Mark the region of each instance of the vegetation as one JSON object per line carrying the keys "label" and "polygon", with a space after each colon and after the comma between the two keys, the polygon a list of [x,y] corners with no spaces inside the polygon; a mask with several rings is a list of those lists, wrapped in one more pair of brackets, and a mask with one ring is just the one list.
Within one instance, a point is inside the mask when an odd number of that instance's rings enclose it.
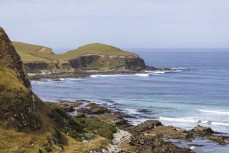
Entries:
{"label": "vegetation", "polygon": [[83,125],[85,130],[88,132],[86,133],[92,133],[102,136],[100,137],[104,137],[108,139],[108,140],[112,140],[113,136],[113,133],[116,133],[117,131],[116,127],[108,123],[103,122],[96,118],[92,117],[88,117],[86,118],[78,118],[77,121]]}
{"label": "vegetation", "polygon": [[[12,46],[8,37],[2,28],[0,28],[0,147],[1,153],[15,152],[32,153],[62,152],[63,146],[66,152],[85,152],[89,149],[97,150],[103,147],[109,142],[107,138],[112,138],[111,134],[115,130],[112,125],[108,125],[104,126],[102,122],[93,120],[87,121],[78,120],[49,104],[44,103],[30,90],[30,83],[24,72],[21,60]],[[21,54],[30,54],[30,56],[34,56],[36,54],[40,54],[53,55],[50,49],[37,46],[30,46]],[[94,136],[90,145],[82,141],[82,137],[88,138],[91,132]],[[98,129],[106,131],[105,135]],[[16,43],[18,44],[20,49],[20,43]]]}
{"label": "vegetation", "polygon": [[59,129],[64,133],[69,136],[79,141],[81,141],[84,139],[91,139],[97,136],[100,136],[110,140],[113,138],[113,133],[117,132],[116,127],[108,123],[103,122],[98,119],[93,117],[79,118],[75,118],[69,115],[60,109],[58,108],[54,108],[56,109],[53,109],[50,115],[50,116],[54,121]]}
{"label": "vegetation", "polygon": [[67,52],[64,54],[56,55],[59,56],[57,57],[62,56],[63,59],[71,59],[73,57],[78,57],[82,55],[88,54],[103,55],[113,55],[124,56],[128,56],[132,54],[132,53],[125,51],[122,50],[118,48],[108,45],[97,43],[92,43],[94,44],[89,44],[78,48]]}
{"label": "vegetation", "polygon": [[12,42],[12,43],[15,48],[17,52],[20,56],[23,62],[24,61],[30,62],[33,61],[46,61],[49,59],[45,57],[47,56],[48,57],[52,55],[53,55],[53,53],[52,49],[47,47],[35,45],[23,43],[21,42]]}
{"label": "vegetation", "polygon": [[67,60],[78,57],[82,55],[90,54],[99,55],[110,55],[125,56],[134,55],[134,54],[120,49],[115,47],[103,44],[97,43],[89,44],[78,48],[67,52],[63,54],[54,54],[51,49],[47,47],[29,44],[18,42],[13,42],[13,44],[16,50],[24,62],[39,62],[46,61],[63,60]]}

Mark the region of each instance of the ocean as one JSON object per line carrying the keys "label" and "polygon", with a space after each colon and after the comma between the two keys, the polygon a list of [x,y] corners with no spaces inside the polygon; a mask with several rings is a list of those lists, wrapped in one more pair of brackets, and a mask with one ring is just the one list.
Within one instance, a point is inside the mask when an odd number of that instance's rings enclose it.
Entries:
{"label": "ocean", "polygon": [[[46,80],[36,81],[32,81],[32,86],[33,90],[43,101],[49,101],[86,99],[99,102],[103,105],[114,109],[118,109],[136,118],[128,118],[130,123],[137,124],[149,119],[158,119],[165,125],[171,125],[189,130],[199,124],[200,125],[210,127],[214,130],[229,135],[229,50],[224,50],[212,49],[208,51],[207,49],[179,49],[178,51],[174,49],[160,49],[160,51],[154,49],[145,51],[140,49],[142,51],[136,51],[145,61],[147,65],[158,67],[168,67],[173,69],[168,71],[147,72],[143,74],[136,74],[98,75],[92,75],[86,78],[66,78],[59,81]],[[210,142],[201,142],[208,147],[197,147],[193,150],[199,153],[208,153],[218,151],[224,153],[228,153],[229,146],[222,146],[216,145]]]}

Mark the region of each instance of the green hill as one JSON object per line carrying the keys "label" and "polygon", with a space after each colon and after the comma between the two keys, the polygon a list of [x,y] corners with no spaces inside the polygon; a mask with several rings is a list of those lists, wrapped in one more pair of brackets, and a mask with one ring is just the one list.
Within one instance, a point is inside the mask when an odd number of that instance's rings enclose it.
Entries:
{"label": "green hill", "polygon": [[39,61],[46,61],[50,59],[48,57],[54,54],[51,48],[46,47],[42,46],[29,44],[20,42],[12,42],[12,43],[16,50],[18,54],[19,54],[21,58],[24,62]]}
{"label": "green hill", "polygon": [[92,43],[94,44],[88,44],[84,46],[78,48],[67,52],[65,54],[59,55],[57,56],[61,56],[64,59],[71,59],[73,57],[78,57],[82,55],[89,54],[102,55],[115,56],[113,55],[122,56],[127,56],[134,55],[134,54],[130,52],[124,51],[120,49],[109,45],[97,43]]}
{"label": "green hill", "polygon": [[29,44],[20,42],[15,42],[14,40],[13,44],[16,50],[21,57],[24,62],[30,62],[45,61],[62,60],[66,60],[78,57],[84,55],[88,54],[101,55],[106,55],[110,56],[114,55],[121,56],[127,56],[134,55],[134,54],[109,45],[97,43],[89,44],[67,52],[63,54],[54,54],[54,53],[51,48],[50,48],[43,46]]}
{"label": "green hill", "polygon": [[40,71],[45,70],[57,70],[65,71],[70,69],[85,70],[111,71],[120,71],[139,70],[143,69],[145,66],[144,60],[142,59],[136,54],[126,51],[120,49],[109,45],[97,43],[89,44],[67,52],[62,54],[54,54],[51,48],[46,47],[38,45],[35,45],[18,42],[13,42],[13,45],[25,64],[28,72]]}

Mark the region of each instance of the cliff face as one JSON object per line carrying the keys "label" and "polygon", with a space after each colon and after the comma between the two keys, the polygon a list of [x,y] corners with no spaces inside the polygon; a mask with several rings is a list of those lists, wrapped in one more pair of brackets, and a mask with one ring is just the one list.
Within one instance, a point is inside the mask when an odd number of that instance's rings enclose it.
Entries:
{"label": "cliff face", "polygon": [[36,105],[34,96],[31,90],[31,86],[26,74],[24,70],[23,64],[19,56],[16,52],[10,40],[4,30],[0,27],[0,121],[4,126],[8,127],[12,127],[19,130],[26,128],[33,129],[37,129],[41,127],[41,122],[38,114],[36,110]]}
{"label": "cliff face", "polygon": [[87,70],[111,71],[137,71],[141,70],[145,68],[145,65],[144,60],[137,56],[127,56],[129,57],[121,56],[117,56],[97,55],[82,55],[82,56],[68,60],[53,61],[33,62],[29,62],[25,63],[27,73],[28,72],[30,72],[42,70],[47,70],[62,69],[62,70],[66,69]]}
{"label": "cliff face", "polygon": [[140,70],[144,68],[145,66],[144,60],[140,58],[137,56],[117,56],[99,55],[84,55],[80,57],[70,60],[69,61],[71,65],[71,67],[75,69],[88,70],[118,70],[122,71],[129,70]]}

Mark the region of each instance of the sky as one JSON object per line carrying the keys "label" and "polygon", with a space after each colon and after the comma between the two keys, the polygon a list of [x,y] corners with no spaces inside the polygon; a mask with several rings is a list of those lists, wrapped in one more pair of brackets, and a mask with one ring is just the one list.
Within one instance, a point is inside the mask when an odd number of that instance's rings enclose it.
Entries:
{"label": "sky", "polygon": [[103,43],[113,45],[122,48],[229,48],[229,0],[0,0],[0,25],[4,28],[11,40],[47,46],[52,48],[57,51],[72,49],[90,43]]}

